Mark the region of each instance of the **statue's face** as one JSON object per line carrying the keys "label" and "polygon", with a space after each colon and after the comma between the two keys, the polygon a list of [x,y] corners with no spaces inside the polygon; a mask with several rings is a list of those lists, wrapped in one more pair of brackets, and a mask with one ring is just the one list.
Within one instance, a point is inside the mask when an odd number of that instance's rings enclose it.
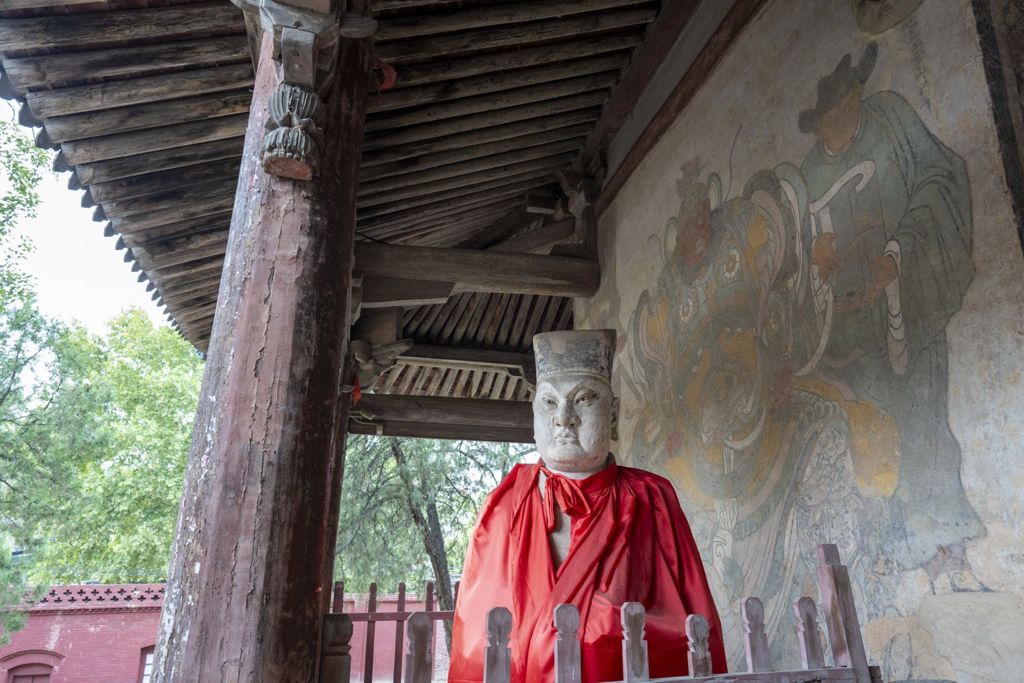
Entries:
{"label": "statue's face", "polygon": [[601,469],[610,451],[610,446],[617,419],[618,399],[613,396],[610,386],[599,379],[584,375],[568,374],[547,378],[539,383],[533,403],[535,440],[539,454],[547,466],[562,472],[591,472]]}

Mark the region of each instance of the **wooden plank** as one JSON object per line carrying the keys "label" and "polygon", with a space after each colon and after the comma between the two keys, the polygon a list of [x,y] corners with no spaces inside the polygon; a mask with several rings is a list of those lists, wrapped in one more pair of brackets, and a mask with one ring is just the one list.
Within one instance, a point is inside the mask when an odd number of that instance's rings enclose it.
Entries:
{"label": "wooden plank", "polygon": [[494,197],[506,197],[503,193],[507,190],[514,196],[551,183],[553,176],[549,173],[530,172],[516,178],[494,181],[476,186],[469,192],[456,191],[441,193],[433,197],[417,198],[389,203],[384,203],[363,209],[360,215],[360,225],[377,217],[394,217],[396,221],[412,217],[416,212],[421,211],[426,215],[436,216],[459,207],[477,205]]}
{"label": "wooden plank", "polygon": [[707,78],[711,74],[734,40],[762,6],[766,0],[737,0],[688,70],[659,109],[657,113],[603,187],[595,206],[598,217],[605,211],[626,181],[647,154],[675,121],[699,90]]}
{"label": "wooden plank", "polygon": [[372,114],[404,108],[443,102],[557,81],[608,71],[619,71],[629,63],[629,53],[618,52],[579,60],[474,77],[388,91],[373,99],[367,110]]}
{"label": "wooden plank", "polygon": [[478,399],[457,399],[423,396],[410,396],[375,394],[364,394],[358,405],[360,412],[376,421],[391,422],[417,422],[456,425],[521,429],[532,429],[533,420],[531,403],[515,401],[497,401]]}
{"label": "wooden plank", "polygon": [[402,130],[388,130],[369,137],[364,141],[363,150],[369,151],[406,145],[410,143],[452,136],[470,131],[495,127],[530,119],[600,106],[605,100],[607,95],[605,91],[601,90],[538,102],[534,102],[516,107],[410,127]]}
{"label": "wooden plank", "polygon": [[619,8],[643,3],[648,0],[561,0],[555,3],[548,0],[535,1],[462,9],[449,12],[425,13],[394,19],[382,19],[375,35],[376,43],[492,26],[503,26],[509,24],[559,18],[566,16]]}
{"label": "wooden plank", "polygon": [[177,99],[206,94],[251,88],[253,81],[251,64],[243,62],[234,64],[96,84],[32,92],[26,94],[26,101],[34,115],[41,118],[56,117],[144,104],[159,100]]}
{"label": "wooden plank", "polygon": [[439,206],[429,205],[359,222],[358,226],[361,234],[378,237],[382,234],[392,233],[396,229],[421,225],[428,221],[445,220],[447,216],[468,210],[494,205],[513,199],[521,201],[523,191],[517,185],[507,190],[495,191],[465,196],[456,200],[443,203]]}
{"label": "wooden plank", "polygon": [[19,96],[36,89],[57,88],[86,81],[144,76],[156,72],[198,68],[218,64],[244,63],[251,64],[249,50],[243,29],[244,25],[239,21],[239,34],[184,41],[135,46],[128,50],[122,48],[59,53],[17,58],[5,54],[2,66]]}
{"label": "wooden plank", "polygon": [[452,283],[426,281],[400,278],[369,277],[364,279],[362,289],[362,308],[367,309],[417,306],[446,303],[453,288]]}
{"label": "wooden plank", "polygon": [[573,237],[575,228],[575,219],[565,219],[509,238],[489,247],[488,251],[520,253],[540,253],[554,245],[567,241]]}
{"label": "wooden plank", "polygon": [[534,172],[547,172],[553,174],[555,170],[570,164],[575,155],[567,152],[559,154],[476,172],[469,178],[449,178],[388,191],[367,192],[359,196],[359,206],[371,206],[419,196],[432,195],[448,190],[456,190],[468,193],[482,189],[477,186],[492,181],[515,178]]}
{"label": "wooden plank", "polygon": [[19,56],[36,51],[73,50],[136,45],[149,41],[165,41],[205,37],[236,33],[244,26],[241,11],[227,2],[208,3],[145,9],[8,19],[0,23],[0,54]]}
{"label": "wooden plank", "polygon": [[[532,24],[464,31],[450,34],[393,41],[376,45],[377,56],[384,61],[396,64],[428,60],[435,57],[503,48],[570,38],[578,40],[589,34],[648,24],[656,15],[656,10],[643,8],[582,15]],[[551,7],[557,7],[556,3],[544,3]]]}
{"label": "wooden plank", "polygon": [[797,632],[802,664],[805,669],[818,669],[826,667],[817,624],[817,608],[814,602],[810,597],[805,596],[796,600],[793,605],[797,626]]}
{"label": "wooden plank", "polygon": [[591,126],[584,123],[568,127],[544,130],[536,133],[479,144],[464,148],[410,158],[363,168],[360,181],[368,181],[379,178],[431,169],[482,158],[490,158],[495,155],[567,140],[584,139]]}
{"label": "wooden plank", "polygon": [[688,669],[690,677],[708,676],[712,674],[712,664],[709,644],[710,626],[706,617],[700,614],[692,614],[687,616],[685,625],[688,647],[687,659]]}
{"label": "wooden plank", "polygon": [[418,278],[433,281],[455,281],[463,291],[479,291],[547,294],[557,296],[592,296],[599,283],[599,265],[593,262],[575,258],[524,254],[512,254],[474,250],[400,246],[361,242],[355,245],[355,257],[361,271],[366,275],[389,277],[397,273],[415,273]]}
{"label": "wooden plank", "polygon": [[238,175],[226,174],[218,178],[204,182],[174,187],[151,194],[104,201],[102,205],[105,214],[117,223],[117,219],[121,219],[134,215],[159,211],[200,203],[228,195],[234,195]]}
{"label": "wooden plank", "polygon": [[660,13],[647,29],[643,41],[633,53],[630,63],[612,92],[609,100],[604,108],[600,119],[594,127],[581,153],[579,168],[588,170],[596,163],[601,163],[600,156],[624,123],[633,112],[641,96],[688,24],[699,4],[699,0],[675,0],[662,4]]}
{"label": "wooden plank", "polygon": [[68,163],[76,165],[170,149],[187,145],[192,146],[202,143],[238,137],[244,133],[248,114],[234,114],[210,119],[112,135],[71,142],[62,142],[61,149]]}
{"label": "wooden plank", "polygon": [[829,669],[779,671],[750,673],[744,672],[692,677],[668,677],[654,679],[659,683],[834,683],[850,683],[854,680],[852,670],[840,668]]}
{"label": "wooden plank", "polygon": [[122,217],[112,217],[112,222],[118,232],[130,232],[165,225],[173,222],[206,216],[225,211],[233,206],[234,198],[234,190],[230,189],[219,194],[183,205],[175,207],[134,214]]}
{"label": "wooden plank", "polygon": [[837,547],[833,544],[823,544],[818,546],[818,558],[817,575],[821,604],[825,617],[834,661],[837,666],[847,667],[853,670],[857,683],[872,683],[852,591],[852,587],[847,568],[841,564]]}
{"label": "wooden plank", "polygon": [[[402,656],[403,648],[403,629],[398,625],[396,625],[395,632],[394,657],[393,662],[393,683],[401,683],[403,658]],[[403,582],[399,584],[398,597],[395,611],[400,613],[405,611],[406,595],[406,584]]]}
{"label": "wooden plank", "polygon": [[[369,620],[366,627],[364,661],[363,673],[364,683],[373,683],[374,656],[375,632],[375,623]],[[367,608],[367,613],[372,614],[377,611],[377,598],[378,588],[376,582],[370,584]]]}
{"label": "wooden plank", "polygon": [[764,608],[760,599],[756,597],[749,597],[744,599],[741,608],[742,619],[744,630],[744,644],[748,671],[753,673],[760,672],[767,672],[771,670],[768,647],[768,642],[764,624]]}
{"label": "wooden plank", "polygon": [[532,345],[532,339],[528,340],[523,340],[522,335],[526,322],[529,317],[531,307],[536,303],[536,297],[520,295],[519,311],[511,328],[508,338],[503,344],[508,347],[515,348],[524,348]]}
{"label": "wooden plank", "polygon": [[54,117],[47,119],[45,125],[47,133],[54,142],[65,142],[146,129],[160,128],[175,124],[182,124],[247,113],[252,96],[249,90],[213,93],[184,98]]}
{"label": "wooden plank", "polygon": [[348,430],[352,434],[364,434],[390,436],[405,438],[420,438],[522,443],[533,443],[533,427],[517,429],[494,427],[455,425],[434,422],[426,423],[400,422],[369,423],[350,420]]}
{"label": "wooden plank", "polygon": [[641,32],[635,31],[625,35],[619,34],[611,36],[590,38],[586,40],[562,42],[535,47],[522,47],[476,55],[471,58],[434,59],[427,63],[400,65],[396,67],[398,75],[395,92],[405,88],[515,69],[522,69],[545,64],[556,63],[614,52],[631,50],[641,42]]}
{"label": "wooden plank", "polygon": [[148,175],[153,173],[216,161],[240,159],[243,141],[242,137],[231,137],[206,143],[193,144],[147,153],[127,156],[110,160],[79,164],[74,171],[82,185],[87,185]]}
{"label": "wooden plank", "polygon": [[90,184],[89,191],[94,201],[102,203],[109,201],[155,194],[163,190],[193,184],[217,181],[227,178],[237,178],[240,165],[240,158],[231,158],[202,164],[198,164],[126,178]]}
{"label": "wooden plank", "polygon": [[348,682],[350,678],[351,666],[350,642],[353,631],[352,620],[347,614],[326,614],[324,621],[320,667],[320,683]]}
{"label": "wooden plank", "polygon": [[450,135],[443,138],[370,151],[363,155],[362,168],[369,171],[380,165],[393,164],[406,160],[410,167],[419,167],[428,159],[446,152],[456,154],[461,151],[487,145],[497,145],[503,142],[516,144],[508,141],[529,135],[591,123],[598,118],[599,110],[592,108],[521,121],[499,126]]}
{"label": "wooden plank", "polygon": [[452,208],[450,212],[438,215],[426,216],[419,220],[408,219],[394,223],[386,222],[374,228],[364,228],[360,225],[360,234],[371,235],[375,238],[386,240],[396,239],[400,236],[416,235],[448,227],[458,223],[498,214],[503,214],[520,205],[522,201],[521,195],[514,194],[494,201],[474,206]]}
{"label": "wooden plank", "polygon": [[578,77],[479,96],[422,106],[384,116],[373,116],[367,120],[367,132],[390,131],[394,129],[429,123],[487,112],[492,112],[578,94],[606,90],[617,82],[618,71],[606,71]]}
{"label": "wooden plank", "polygon": [[225,253],[228,237],[228,230],[218,231],[195,234],[157,243],[152,243],[145,247],[139,246],[131,247],[136,258],[144,268],[148,270],[150,264],[158,261],[165,266]]}
{"label": "wooden plank", "polygon": [[[230,224],[231,214],[231,209],[229,208],[217,213],[205,215],[181,221],[177,221],[141,230],[124,230],[120,232],[128,246],[136,244],[144,246],[148,243],[187,235],[191,233],[225,229]],[[128,228],[134,227],[128,224]]]}

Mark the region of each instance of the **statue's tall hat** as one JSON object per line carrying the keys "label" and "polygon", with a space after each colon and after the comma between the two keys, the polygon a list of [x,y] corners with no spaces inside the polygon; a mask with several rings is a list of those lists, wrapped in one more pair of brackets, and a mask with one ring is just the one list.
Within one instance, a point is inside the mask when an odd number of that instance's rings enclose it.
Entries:
{"label": "statue's tall hat", "polygon": [[613,328],[598,330],[572,330],[541,333],[534,336],[533,341],[538,383],[549,377],[565,374],[581,374],[591,376],[610,383],[615,346],[616,332]]}

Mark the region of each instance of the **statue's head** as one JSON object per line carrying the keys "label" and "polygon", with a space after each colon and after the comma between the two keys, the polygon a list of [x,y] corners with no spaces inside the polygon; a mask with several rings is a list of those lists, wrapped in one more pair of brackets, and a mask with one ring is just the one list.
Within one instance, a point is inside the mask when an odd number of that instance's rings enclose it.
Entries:
{"label": "statue's head", "polygon": [[537,382],[533,406],[535,441],[539,454],[546,465],[561,472],[589,472],[601,469],[610,451],[611,441],[617,439],[618,400],[613,394],[610,381],[615,342],[615,330],[581,330],[543,333],[535,336],[533,342],[537,368]]}

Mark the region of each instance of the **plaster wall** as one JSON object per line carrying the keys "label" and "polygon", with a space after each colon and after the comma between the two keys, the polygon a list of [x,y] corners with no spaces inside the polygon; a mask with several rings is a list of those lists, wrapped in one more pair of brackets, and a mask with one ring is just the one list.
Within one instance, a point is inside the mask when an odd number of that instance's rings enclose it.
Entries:
{"label": "plaster wall", "polygon": [[862,2],[774,0],[753,19],[695,98],[629,179],[600,220],[602,287],[590,302],[576,304],[577,327],[613,327],[620,332],[614,383],[622,402],[619,460],[664,474],[674,482],[695,533],[717,601],[733,669],[743,660],[738,601],[750,594],[763,598],[775,661],[798,663],[791,605],[798,595],[815,595],[814,548],[820,542],[836,542],[853,578],[870,659],[882,666],[886,680],[1021,681],[1018,658],[1024,647],[1024,426],[1024,263],[1000,159],[970,0]]}

